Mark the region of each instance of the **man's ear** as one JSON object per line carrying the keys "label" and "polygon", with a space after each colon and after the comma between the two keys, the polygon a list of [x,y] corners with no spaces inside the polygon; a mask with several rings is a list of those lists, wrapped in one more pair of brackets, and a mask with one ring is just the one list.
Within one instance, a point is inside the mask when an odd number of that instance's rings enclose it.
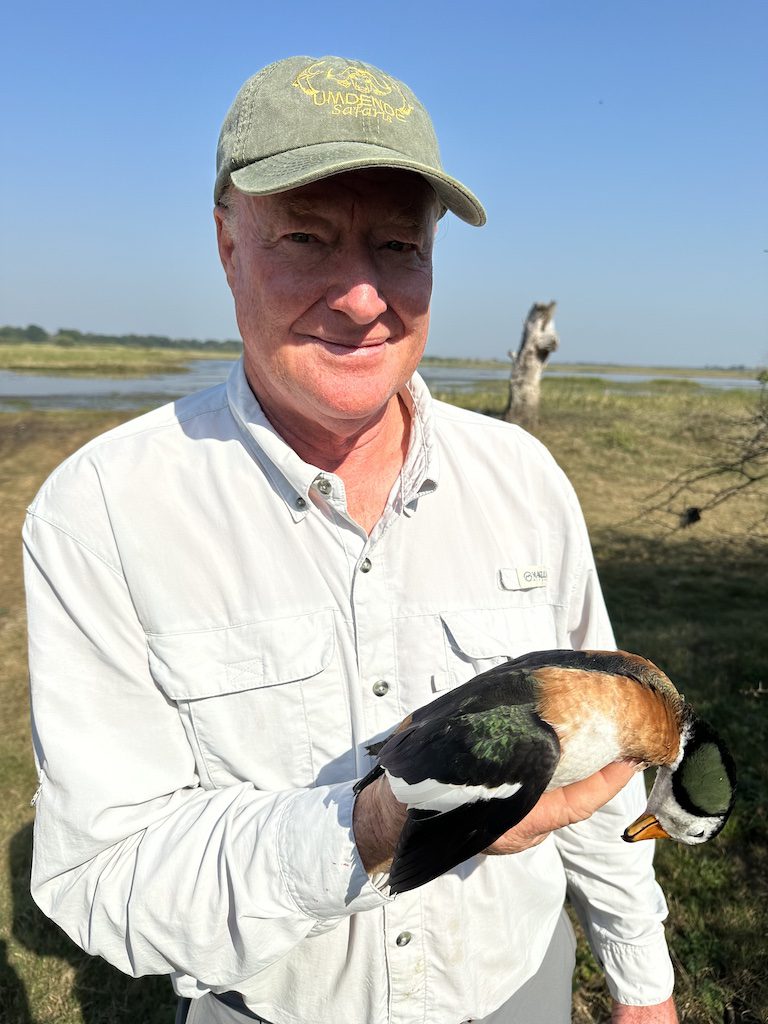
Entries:
{"label": "man's ear", "polygon": [[227,221],[227,211],[223,206],[217,205],[214,209],[213,213],[216,226],[217,242],[220,259],[229,285],[232,287],[235,268],[235,243]]}

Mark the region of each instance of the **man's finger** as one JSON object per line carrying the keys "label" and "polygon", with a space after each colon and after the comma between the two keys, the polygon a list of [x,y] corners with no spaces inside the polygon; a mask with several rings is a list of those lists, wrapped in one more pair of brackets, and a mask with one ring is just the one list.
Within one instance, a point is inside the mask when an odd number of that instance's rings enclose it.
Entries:
{"label": "man's finger", "polygon": [[572,824],[588,817],[619,793],[635,774],[640,766],[635,762],[623,761],[612,763],[585,779],[565,786],[560,791],[568,812],[568,820],[563,824]]}
{"label": "man's finger", "polygon": [[520,852],[538,844],[551,832],[562,827],[584,820],[616,795],[630,780],[638,769],[638,763],[625,761],[611,764],[585,779],[548,792],[543,795],[529,814],[488,848],[487,853],[496,854],[506,854]]}

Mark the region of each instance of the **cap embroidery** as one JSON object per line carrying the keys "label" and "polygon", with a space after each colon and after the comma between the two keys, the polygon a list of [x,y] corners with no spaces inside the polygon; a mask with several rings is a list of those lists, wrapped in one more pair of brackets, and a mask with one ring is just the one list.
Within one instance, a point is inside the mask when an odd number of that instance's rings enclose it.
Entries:
{"label": "cap embroidery", "polygon": [[327,61],[319,61],[307,67],[297,75],[292,84],[313,100],[314,105],[319,107],[326,106],[334,115],[379,118],[388,123],[404,122],[413,110],[412,104],[408,101],[397,82],[378,72],[374,73],[366,67],[351,64],[335,66]]}

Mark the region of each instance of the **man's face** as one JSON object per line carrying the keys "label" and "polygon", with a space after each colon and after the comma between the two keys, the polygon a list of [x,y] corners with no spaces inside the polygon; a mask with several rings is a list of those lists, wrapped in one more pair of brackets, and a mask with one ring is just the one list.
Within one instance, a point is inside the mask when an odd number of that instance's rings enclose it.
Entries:
{"label": "man's face", "polygon": [[234,195],[235,209],[225,218],[216,210],[220,252],[235,303],[238,324],[244,343],[245,368],[249,383],[273,422],[296,431],[320,428],[338,436],[350,434],[375,419],[417,367],[426,342],[432,279],[432,247],[437,211],[434,193],[422,178],[405,172],[379,170],[344,173],[291,191],[264,197]]}

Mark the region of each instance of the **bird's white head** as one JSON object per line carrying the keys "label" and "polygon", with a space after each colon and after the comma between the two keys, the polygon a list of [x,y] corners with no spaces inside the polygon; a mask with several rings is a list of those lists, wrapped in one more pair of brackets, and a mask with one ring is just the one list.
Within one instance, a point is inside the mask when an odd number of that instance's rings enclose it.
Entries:
{"label": "bird's white head", "polygon": [[710,726],[691,715],[683,725],[678,756],[672,765],[659,767],[645,813],[628,827],[623,836],[626,841],[632,842],[648,838],[670,838],[687,845],[698,845],[714,837],[722,830],[733,809],[736,785],[736,774],[733,760],[724,743]]}

